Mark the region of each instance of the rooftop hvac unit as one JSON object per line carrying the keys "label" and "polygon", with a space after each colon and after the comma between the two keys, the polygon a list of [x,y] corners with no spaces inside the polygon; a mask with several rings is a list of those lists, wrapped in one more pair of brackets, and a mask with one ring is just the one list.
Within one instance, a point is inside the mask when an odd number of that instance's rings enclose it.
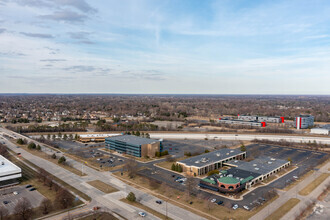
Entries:
{"label": "rooftop hvac unit", "polygon": [[232,150],[229,152],[233,153],[235,151]]}
{"label": "rooftop hvac unit", "polygon": [[272,164],[271,160],[270,162],[269,160],[268,164]]}
{"label": "rooftop hvac unit", "polygon": [[253,166],[257,166],[257,164],[253,164]]}
{"label": "rooftop hvac unit", "polygon": [[2,161],[1,164],[4,165],[4,161]]}
{"label": "rooftop hvac unit", "polygon": [[273,161],[277,160],[275,158],[271,158],[272,162]]}
{"label": "rooftop hvac unit", "polygon": [[233,177],[233,175],[231,174],[229,174],[228,177]]}
{"label": "rooftop hvac unit", "polygon": [[260,169],[256,167],[255,170],[259,170]]}
{"label": "rooftop hvac unit", "polygon": [[220,155],[220,153],[215,153],[217,154],[215,155],[219,157]]}
{"label": "rooftop hvac unit", "polygon": [[196,160],[198,161],[195,161],[196,165],[197,164],[201,161]]}
{"label": "rooftop hvac unit", "polygon": [[226,153],[226,155],[229,155],[229,153]]}
{"label": "rooftop hvac unit", "polygon": [[214,181],[214,178],[210,178],[210,180]]}

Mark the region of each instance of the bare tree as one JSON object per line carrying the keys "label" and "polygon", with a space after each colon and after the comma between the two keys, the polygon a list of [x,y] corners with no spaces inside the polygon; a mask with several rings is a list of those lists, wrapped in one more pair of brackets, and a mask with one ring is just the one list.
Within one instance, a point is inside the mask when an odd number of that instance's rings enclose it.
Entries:
{"label": "bare tree", "polygon": [[9,213],[8,209],[4,208],[6,207],[0,206],[0,220],[5,220],[5,218]]}
{"label": "bare tree", "polygon": [[0,143],[0,154],[5,157],[8,158],[9,154],[7,149],[6,146],[5,146]]}
{"label": "bare tree", "polygon": [[133,159],[127,159],[126,163],[124,167],[124,169],[128,172],[128,176],[131,178],[134,178],[136,175],[138,170],[138,166],[137,162]]}
{"label": "bare tree", "polygon": [[65,189],[62,189],[57,192],[57,196],[55,202],[58,206],[64,209],[72,206],[74,201],[74,197],[73,196],[69,191]]}
{"label": "bare tree", "polygon": [[49,199],[45,198],[46,199],[43,199],[41,203],[39,209],[40,207],[40,209],[43,214],[47,214],[51,211],[53,207],[52,208],[52,203]]}
{"label": "bare tree", "polygon": [[33,212],[32,207],[30,201],[26,198],[24,197],[20,199],[14,209],[14,211],[18,219],[26,220],[30,219],[33,214]]}

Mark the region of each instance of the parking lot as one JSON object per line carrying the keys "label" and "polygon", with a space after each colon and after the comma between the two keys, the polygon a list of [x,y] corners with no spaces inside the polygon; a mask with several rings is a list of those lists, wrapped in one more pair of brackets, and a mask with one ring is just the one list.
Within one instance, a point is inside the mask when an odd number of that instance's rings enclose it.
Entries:
{"label": "parking lot", "polygon": [[[24,197],[28,199],[30,202],[33,208],[37,207],[39,206],[41,202],[45,197],[38,192],[37,190],[31,191],[28,190],[32,188],[25,188],[26,184],[22,186],[16,186],[3,189],[0,190],[0,206],[4,207],[8,209],[9,213],[13,213],[14,209],[18,202],[18,201]],[[15,195],[17,191],[18,195]]]}
{"label": "parking lot", "polygon": [[185,152],[189,152],[192,154],[197,154],[204,153],[206,149],[207,150],[211,151],[216,149],[220,149],[226,146],[229,147],[239,144],[239,142],[237,141],[231,141],[211,140],[164,140],[163,143],[163,151],[167,150],[171,155],[175,155],[175,157],[183,157]]}
{"label": "parking lot", "polygon": [[[267,192],[275,188],[282,189],[293,181],[297,181],[295,177],[300,177],[308,171],[330,157],[327,153],[319,152],[303,149],[269,145],[253,144],[246,146],[247,152],[247,156],[256,158],[260,156],[270,156],[275,158],[287,160],[290,157],[293,165],[298,167],[298,168],[267,185],[254,189],[254,191],[244,196],[242,201],[233,201],[225,197],[221,196],[221,194],[215,194],[204,191],[200,191],[206,199],[216,199],[216,201],[220,201],[229,202],[233,204],[238,204],[238,208],[242,208],[245,204],[251,208],[262,204],[266,202],[265,195]],[[185,185],[175,181],[175,178],[182,176],[168,170],[166,170],[153,166],[153,162],[147,165],[149,169],[139,171],[139,174],[146,177],[155,179],[158,182],[163,182],[181,191],[185,191]],[[166,147],[178,148],[182,151],[196,146],[187,144],[182,144],[175,141],[166,141]],[[205,150],[205,148],[197,147],[198,150]]]}

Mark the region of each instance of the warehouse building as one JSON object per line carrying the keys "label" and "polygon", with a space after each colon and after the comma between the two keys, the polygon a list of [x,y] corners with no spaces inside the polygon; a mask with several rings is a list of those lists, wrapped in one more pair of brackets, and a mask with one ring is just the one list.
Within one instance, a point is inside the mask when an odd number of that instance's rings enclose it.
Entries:
{"label": "warehouse building", "polygon": [[314,117],[310,115],[301,115],[297,117],[295,117],[294,122],[294,124],[295,128],[300,129],[306,129],[314,125]]}
{"label": "warehouse building", "polygon": [[220,173],[205,178],[201,180],[199,186],[205,188],[224,193],[236,193],[245,189],[249,188],[255,184],[264,180],[290,165],[289,161],[267,157],[261,157],[249,162],[238,160],[229,161],[223,165],[231,166],[232,168],[225,170],[220,171]]}
{"label": "warehouse building", "polygon": [[218,123],[227,124],[239,125],[252,126],[262,127],[266,127],[266,122],[250,121],[239,120],[235,119],[219,118]]}
{"label": "warehouse building", "polygon": [[7,159],[1,155],[0,156],[0,188],[7,186],[8,186],[19,183],[18,182],[18,178],[22,177],[21,170],[21,168],[20,168]]}
{"label": "warehouse building", "polygon": [[84,135],[79,135],[78,141],[85,143],[88,142],[103,142],[106,140],[104,139],[108,137],[117,136],[121,134],[86,134]]}
{"label": "warehouse building", "polygon": [[213,170],[219,169],[219,168],[223,167],[224,163],[225,163],[232,160],[242,160],[246,158],[246,153],[236,149],[230,149],[224,148],[226,149],[222,149],[215,151],[207,153],[193,157],[182,160],[177,162],[177,164],[181,165],[182,169],[182,171],[188,174],[189,175],[199,176],[200,175],[204,175]]}
{"label": "warehouse building", "polygon": [[105,147],[108,149],[116,151],[120,153],[131,155],[137,157],[155,157],[156,152],[162,152],[162,141],[153,139],[145,138],[140,137],[132,135],[118,135],[120,136],[116,136],[105,138]]}
{"label": "warehouse building", "polygon": [[330,131],[330,124],[328,124],[321,127],[313,128],[312,128],[310,132],[310,133],[314,134],[329,135]]}
{"label": "warehouse building", "polygon": [[284,123],[284,117],[270,116],[254,116],[242,115],[238,115],[238,119],[240,120],[247,121],[254,121],[261,122],[278,123]]}

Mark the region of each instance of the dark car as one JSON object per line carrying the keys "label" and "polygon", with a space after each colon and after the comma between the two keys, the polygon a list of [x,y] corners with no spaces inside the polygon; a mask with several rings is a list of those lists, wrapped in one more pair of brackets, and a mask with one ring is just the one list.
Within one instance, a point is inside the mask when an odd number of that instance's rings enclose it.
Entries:
{"label": "dark car", "polygon": [[172,175],[173,179],[176,175]]}
{"label": "dark car", "polygon": [[191,204],[189,205],[193,204],[193,202],[192,200],[189,204]]}
{"label": "dark car", "polygon": [[3,201],[3,204],[7,204],[11,202],[9,201]]}
{"label": "dark car", "polygon": [[156,200],[157,205],[158,204],[162,204],[162,201],[160,200]]}
{"label": "dark car", "polygon": [[36,189],[37,188],[33,188],[29,189],[29,191],[35,191]]}
{"label": "dark car", "polygon": [[222,202],[221,200],[217,202],[217,205],[223,205],[223,200]]}
{"label": "dark car", "polygon": [[28,185],[24,188],[31,188],[32,186],[33,185]]}

